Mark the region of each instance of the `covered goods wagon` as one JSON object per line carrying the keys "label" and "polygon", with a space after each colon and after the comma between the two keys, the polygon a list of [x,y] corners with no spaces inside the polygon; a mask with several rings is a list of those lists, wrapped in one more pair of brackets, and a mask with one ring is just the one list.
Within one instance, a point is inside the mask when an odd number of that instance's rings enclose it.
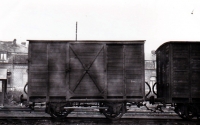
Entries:
{"label": "covered goods wagon", "polygon": [[57,103],[67,104],[67,107],[65,104],[65,109],[73,109],[74,105],[78,105],[74,103],[98,102],[100,104],[96,107],[110,107],[110,110],[103,110],[108,117],[111,108],[114,114],[118,113],[112,109],[116,108],[120,104],[124,106],[126,102],[138,102],[144,100],[144,40],[134,41],[70,41],[48,40],[28,40],[29,42],[28,84],[28,88],[29,102],[47,102],[49,107],[54,111],[47,111],[55,114],[60,111],[55,111]]}
{"label": "covered goods wagon", "polygon": [[164,99],[166,103],[170,103],[175,104],[176,110],[175,108],[176,111],[181,117],[186,118],[190,118],[198,112],[199,112],[200,102],[200,42],[180,41],[171,41],[166,43],[165,43],[159,47],[156,51],[157,61],[157,94],[158,98],[162,98]]}

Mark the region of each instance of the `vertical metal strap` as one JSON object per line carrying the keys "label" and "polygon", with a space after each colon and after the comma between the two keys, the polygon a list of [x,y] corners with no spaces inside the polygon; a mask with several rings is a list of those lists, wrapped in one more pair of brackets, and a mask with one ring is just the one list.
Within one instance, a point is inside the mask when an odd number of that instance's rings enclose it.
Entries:
{"label": "vertical metal strap", "polygon": [[191,64],[192,60],[191,62],[192,58],[191,60],[191,54],[192,50],[191,52],[192,46],[191,48],[192,45],[188,43],[189,45],[189,49],[188,47],[189,51],[189,56],[188,60],[189,66],[189,102],[192,103],[192,96],[191,83],[192,83],[191,80],[192,80],[191,77],[192,73]]}
{"label": "vertical metal strap", "polygon": [[141,62],[143,62],[142,65],[142,81],[141,85],[142,89],[143,93],[142,91],[143,99],[145,99],[145,83],[144,85],[145,81],[145,62],[144,49],[144,44],[143,44],[139,47],[141,47],[141,51],[142,55]]}
{"label": "vertical metal strap", "polygon": [[47,84],[46,82],[47,89],[46,98],[46,102],[50,101],[49,100],[49,89],[50,89],[49,85],[50,87],[49,82],[49,74],[50,76],[49,71],[49,60],[48,62],[49,58],[49,43],[47,43],[47,51],[46,49],[47,55],[47,68],[48,66],[47,70],[48,69],[47,73],[48,71],[47,76]]}
{"label": "vertical metal strap", "polygon": [[[69,69],[70,65],[69,52],[70,54],[69,50],[70,52],[69,47],[69,43],[65,44],[67,46],[65,46],[66,60],[65,58],[66,65],[65,69]],[[70,78],[69,73],[70,72],[67,72],[65,77],[66,79],[66,93],[67,91],[66,95],[66,99],[69,99],[70,97],[70,92],[69,83],[70,81],[68,80],[70,80],[69,76]]]}
{"label": "vertical metal strap", "polygon": [[107,67],[108,67],[107,62],[107,44],[104,43],[104,67],[105,73],[104,73],[105,87],[104,98],[107,99],[108,88],[107,79],[108,74],[107,70],[108,72]]}
{"label": "vertical metal strap", "polygon": [[126,99],[126,88],[127,90],[126,86],[126,82],[124,81],[126,81],[125,70],[125,55],[126,57],[125,52],[125,45],[123,45],[123,79],[124,93],[123,98]]}
{"label": "vertical metal strap", "polygon": [[[171,43],[169,45],[169,56],[170,54],[169,59],[170,61],[169,62],[171,67],[168,69],[170,69],[169,73],[170,72],[169,76],[170,75],[169,77],[170,81],[169,82],[171,83],[168,83],[169,85],[167,89],[169,92],[168,97],[163,97],[167,99],[166,101],[168,102],[169,100],[171,103],[172,99],[172,94],[171,94],[173,89],[172,86],[174,86],[172,82],[173,80],[172,81],[173,76],[172,75],[174,71],[173,66],[173,60],[174,62],[173,57],[173,47]],[[163,74],[162,70],[160,73],[162,73],[162,76]],[[162,80],[162,85],[163,83],[163,78]],[[162,59],[163,58],[159,59],[162,60]],[[162,89],[164,89],[163,87]]]}

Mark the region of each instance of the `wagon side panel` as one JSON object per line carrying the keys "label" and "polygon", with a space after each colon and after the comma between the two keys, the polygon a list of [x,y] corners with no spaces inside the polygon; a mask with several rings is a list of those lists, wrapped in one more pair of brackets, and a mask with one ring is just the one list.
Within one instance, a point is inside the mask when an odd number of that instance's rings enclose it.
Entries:
{"label": "wagon side panel", "polygon": [[190,74],[191,72],[190,80],[191,84],[190,88],[191,94],[191,101],[200,103],[200,43],[193,43],[195,44],[191,44],[191,49],[190,64]]}
{"label": "wagon side panel", "polygon": [[144,95],[144,50],[143,52],[144,47],[143,44],[139,44],[134,43],[130,44],[108,44],[107,47],[107,95],[108,99],[127,99],[138,100],[143,99]]}
{"label": "wagon side panel", "polygon": [[171,99],[170,91],[171,85],[170,79],[171,77],[170,73],[171,71],[171,62],[170,64],[171,56],[171,47],[169,43],[167,43],[161,47],[156,51],[157,69],[156,68],[157,72],[157,97],[160,98],[164,98],[168,103]]}
{"label": "wagon side panel", "polygon": [[48,66],[47,49],[47,43],[40,43],[30,42],[29,47],[29,60],[28,75],[29,73],[28,82],[28,89],[29,101],[37,102],[38,101],[46,101],[47,92],[48,74]]}
{"label": "wagon side panel", "polygon": [[50,101],[65,101],[66,93],[67,89],[66,85],[67,77],[67,71],[66,73],[67,65],[67,42],[65,43],[57,43],[53,42],[48,44],[48,75],[49,79],[48,84],[48,94]]}
{"label": "wagon side panel", "polygon": [[172,46],[172,58],[171,63],[172,61],[171,72],[172,70],[171,75],[172,75],[171,80],[171,91],[172,101],[175,102],[187,102],[189,101],[190,93],[190,57],[190,51],[189,44],[185,43],[173,43]]}
{"label": "wagon side panel", "polygon": [[163,94],[161,89],[162,87],[162,83],[161,85],[162,81],[161,76],[162,76],[161,71],[161,52],[162,51],[158,50],[156,52],[156,71],[157,77],[156,75],[157,87],[157,96],[158,98],[163,97]]}
{"label": "wagon side panel", "polygon": [[125,85],[124,76],[125,76],[124,71],[124,48],[122,44],[120,45],[114,44],[110,44],[112,45],[107,45],[107,94],[108,98],[123,98],[124,94]]}
{"label": "wagon side panel", "polygon": [[143,44],[138,44],[134,45],[125,45],[124,52],[125,59],[124,63],[125,69],[124,74],[125,72],[125,91],[126,97],[130,99],[131,98],[143,98],[144,96],[144,48]]}

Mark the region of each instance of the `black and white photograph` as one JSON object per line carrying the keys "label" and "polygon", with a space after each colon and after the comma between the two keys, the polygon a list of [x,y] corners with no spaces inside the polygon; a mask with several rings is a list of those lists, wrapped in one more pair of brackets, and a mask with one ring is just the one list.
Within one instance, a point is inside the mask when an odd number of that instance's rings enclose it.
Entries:
{"label": "black and white photograph", "polygon": [[0,124],[5,125],[196,125],[200,124],[200,0],[0,0]]}

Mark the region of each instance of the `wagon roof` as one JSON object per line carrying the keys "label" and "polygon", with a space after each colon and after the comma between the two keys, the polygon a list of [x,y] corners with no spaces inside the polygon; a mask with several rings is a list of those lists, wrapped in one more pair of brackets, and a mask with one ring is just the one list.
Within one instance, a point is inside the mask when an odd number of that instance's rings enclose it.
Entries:
{"label": "wagon roof", "polygon": [[145,40],[76,40],[78,41],[72,40],[28,40],[26,41],[33,42],[63,42],[78,43],[99,43],[103,42],[108,43],[140,43],[140,44],[145,42]]}
{"label": "wagon roof", "polygon": [[167,42],[166,42],[162,44],[158,47],[156,51],[157,51],[164,46],[171,43],[181,43],[179,44],[184,43],[200,43],[200,41],[169,41]]}

